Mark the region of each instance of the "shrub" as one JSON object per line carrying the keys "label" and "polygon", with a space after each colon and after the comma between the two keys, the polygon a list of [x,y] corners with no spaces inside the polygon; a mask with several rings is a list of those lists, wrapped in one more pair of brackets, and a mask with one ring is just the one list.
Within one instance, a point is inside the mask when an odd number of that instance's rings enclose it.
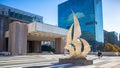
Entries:
{"label": "shrub", "polygon": [[42,51],[47,51],[52,52],[50,51],[55,52],[55,49],[50,46],[46,45],[44,45],[40,48],[42,48]]}

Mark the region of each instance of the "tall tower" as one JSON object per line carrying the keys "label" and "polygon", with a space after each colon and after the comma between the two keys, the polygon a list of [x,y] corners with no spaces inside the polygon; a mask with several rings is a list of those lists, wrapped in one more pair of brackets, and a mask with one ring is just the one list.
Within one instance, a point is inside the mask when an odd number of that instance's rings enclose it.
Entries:
{"label": "tall tower", "polygon": [[103,28],[103,24],[102,9],[102,0],[69,0],[65,2],[58,5],[58,26],[64,28],[69,29],[69,28],[73,22],[72,13],[72,9],[76,14],[76,15],[78,18],[79,19],[82,32],[82,37],[84,38],[90,43],[92,51],[96,51],[100,48],[100,44],[101,46],[103,42],[104,44]]}

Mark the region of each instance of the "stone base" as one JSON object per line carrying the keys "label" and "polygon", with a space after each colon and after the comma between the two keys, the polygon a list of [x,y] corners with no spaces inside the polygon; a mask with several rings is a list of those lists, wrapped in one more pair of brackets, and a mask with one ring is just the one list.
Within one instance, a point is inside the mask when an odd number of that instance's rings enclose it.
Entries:
{"label": "stone base", "polygon": [[80,65],[89,65],[93,64],[93,60],[88,60],[85,58],[60,58],[59,61],[59,63],[65,64],[68,63]]}

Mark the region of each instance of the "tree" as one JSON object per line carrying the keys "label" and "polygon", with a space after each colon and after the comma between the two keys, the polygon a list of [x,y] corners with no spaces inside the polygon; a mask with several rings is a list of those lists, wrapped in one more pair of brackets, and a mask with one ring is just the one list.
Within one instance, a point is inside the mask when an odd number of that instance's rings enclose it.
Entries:
{"label": "tree", "polygon": [[105,52],[120,52],[120,47],[116,46],[118,45],[113,45],[109,43],[106,43],[104,49]]}

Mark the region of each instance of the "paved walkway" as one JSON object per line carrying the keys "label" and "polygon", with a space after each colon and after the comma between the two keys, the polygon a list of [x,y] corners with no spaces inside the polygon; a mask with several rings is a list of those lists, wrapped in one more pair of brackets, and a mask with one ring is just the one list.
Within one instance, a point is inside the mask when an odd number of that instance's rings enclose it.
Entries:
{"label": "paved walkway", "polygon": [[92,55],[88,55],[87,59],[91,59],[94,60],[93,63],[93,65],[81,66],[77,66],[70,64],[59,64],[58,62],[59,58],[63,58],[67,56],[61,55],[27,55],[25,56],[17,56],[5,57],[1,57],[0,55],[0,68],[120,68],[120,56],[103,56],[103,57],[102,59],[98,59],[97,56]]}

